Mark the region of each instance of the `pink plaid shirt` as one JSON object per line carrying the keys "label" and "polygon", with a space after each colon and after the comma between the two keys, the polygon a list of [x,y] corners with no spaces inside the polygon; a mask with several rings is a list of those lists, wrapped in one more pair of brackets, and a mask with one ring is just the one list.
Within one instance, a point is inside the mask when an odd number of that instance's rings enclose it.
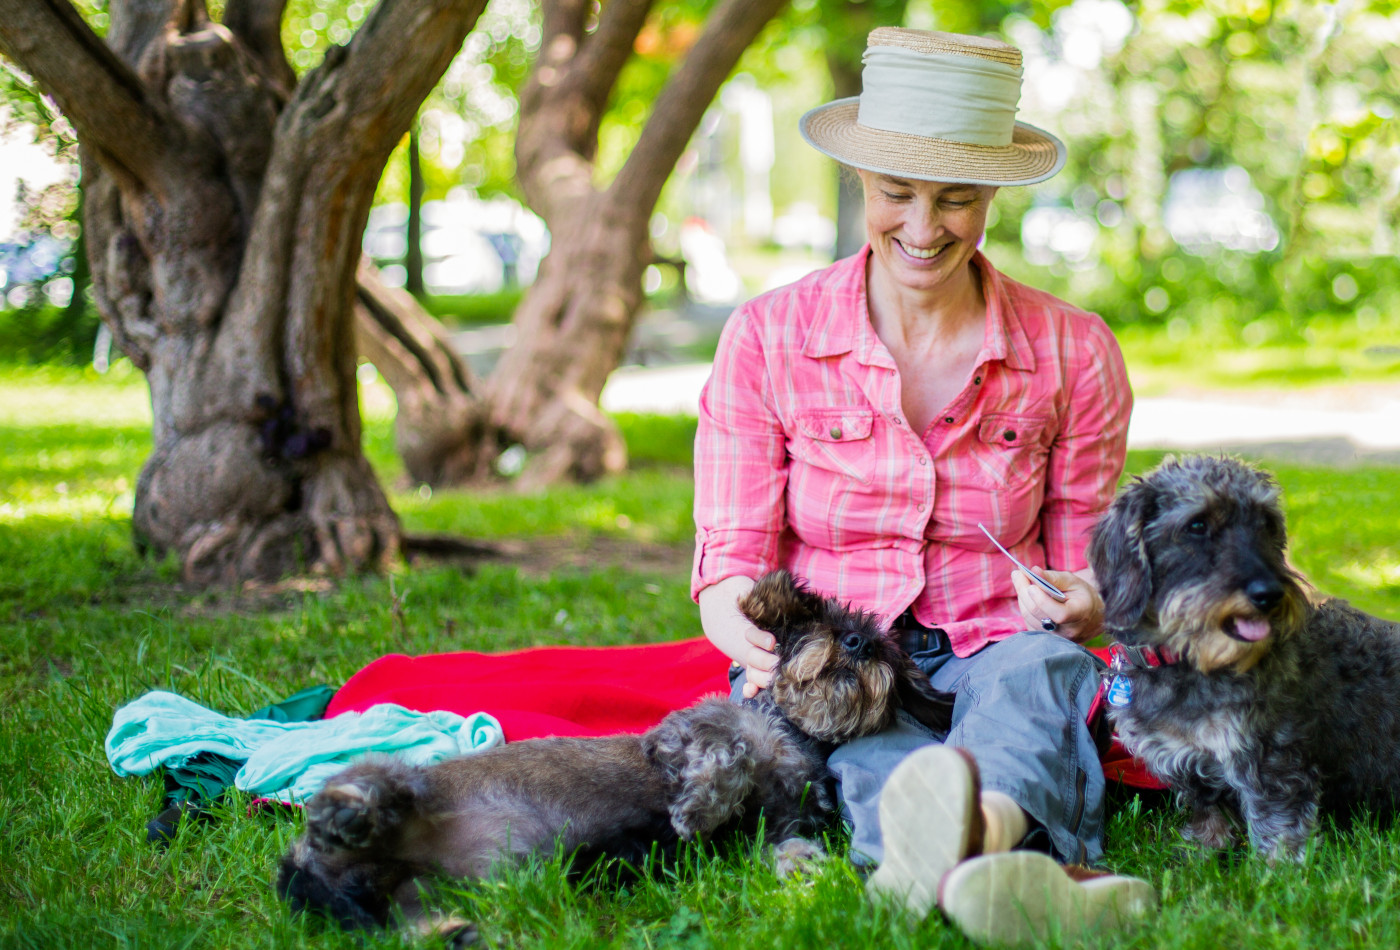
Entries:
{"label": "pink plaid shirt", "polygon": [[868,245],[860,253],[741,306],[726,324],[710,379],[701,397],[695,455],[697,541],[691,596],[731,575],[757,577],[780,566],[809,581],[814,589],[893,618],[911,606],[919,623],[944,629],[962,657],[1024,628],[1010,576],[1012,567],[976,526],[981,522],[1024,563],[1064,570],[1083,569],[1089,529],[1111,501],[1125,458],[1131,395],[1119,347],[1102,319],[1000,275],[979,251],[975,258],[987,304],[986,336],[968,384],[923,434],[913,433],[904,418],[897,365],[870,325],[865,280]]}

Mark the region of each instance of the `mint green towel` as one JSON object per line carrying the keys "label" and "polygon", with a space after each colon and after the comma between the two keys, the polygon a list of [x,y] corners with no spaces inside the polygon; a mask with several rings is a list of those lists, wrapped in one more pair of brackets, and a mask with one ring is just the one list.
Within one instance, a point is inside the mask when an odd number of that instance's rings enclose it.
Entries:
{"label": "mint green towel", "polygon": [[492,716],[480,712],[467,717],[444,711],[421,713],[393,704],[379,704],[361,713],[347,713],[319,721],[283,723],[269,720],[246,720],[224,716],[168,691],[153,691],[117,710],[105,744],[108,760],[117,775],[142,775],[164,765],[178,767],[199,752],[211,752],[244,762],[233,783],[241,790],[285,801],[302,802],[318,791],[331,776],[362,755],[373,752],[387,753],[411,764],[429,764],[450,757],[488,749],[504,742],[503,730]]}

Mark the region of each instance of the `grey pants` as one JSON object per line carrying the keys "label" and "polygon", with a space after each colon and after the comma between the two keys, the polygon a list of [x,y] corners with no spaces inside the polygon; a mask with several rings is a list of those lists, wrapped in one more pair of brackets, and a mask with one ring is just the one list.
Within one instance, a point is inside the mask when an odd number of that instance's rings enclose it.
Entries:
{"label": "grey pants", "polygon": [[[1105,782],[1095,745],[1086,720],[1099,684],[1100,661],[1086,650],[1053,633],[1035,631],[1016,634],[963,659],[949,652],[917,653],[912,659],[929,675],[934,686],[956,694],[952,729],[943,737],[902,714],[889,730],[842,745],[829,757],[829,768],[839,781],[843,815],[852,828],[851,859],[858,864],[878,864],[884,855],[877,804],[885,781],[904,756],[925,745],[941,742],[969,749],[978,761],[983,789],[1003,792],[1019,804],[1032,819],[1031,839],[1039,838],[1060,861],[1093,865],[1101,860]],[[741,672],[734,684],[735,695],[740,696],[744,678]]]}

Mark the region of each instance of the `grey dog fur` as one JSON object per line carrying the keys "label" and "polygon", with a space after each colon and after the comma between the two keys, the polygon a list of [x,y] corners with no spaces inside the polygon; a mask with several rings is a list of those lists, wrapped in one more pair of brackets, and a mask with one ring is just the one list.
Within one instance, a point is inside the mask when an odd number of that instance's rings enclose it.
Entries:
{"label": "grey dog fur", "polygon": [[742,705],[712,698],[671,714],[644,735],[528,740],[425,767],[409,766],[384,757],[359,762],[334,777],[308,802],[306,832],[282,859],[277,892],[297,909],[317,909],[348,927],[385,927],[396,909],[419,930],[471,934],[467,923],[427,918],[419,905],[419,885],[432,877],[480,878],[503,863],[560,847],[584,868],[607,856],[640,867],[649,855],[671,851],[679,841],[756,831],[760,816],[781,862],[801,862],[821,853],[807,840],[835,810],[825,758],[835,743],[883,729],[899,707],[936,730],[948,729],[953,697],[932,688],[927,678],[881,629],[876,617],[817,595],[782,571],[762,577],[738,606],[757,626],[774,634],[779,661],[772,688]]}
{"label": "grey dog fur", "polygon": [[[1125,486],[1095,530],[1088,555],[1104,598],[1106,626],[1122,644],[1172,650],[1174,662],[1122,671],[1132,690],[1129,704],[1109,710],[1124,745],[1173,788],[1192,815],[1183,836],[1212,849],[1233,846],[1240,818],[1254,847],[1271,858],[1300,859],[1321,812],[1346,822],[1362,808],[1388,820],[1400,799],[1400,625],[1364,613],[1337,599],[1314,601],[1286,559],[1286,529],[1277,485],[1270,475],[1235,459],[1193,456],[1167,462]],[[1256,643],[1242,639],[1235,624],[1268,621],[1268,635]]]}

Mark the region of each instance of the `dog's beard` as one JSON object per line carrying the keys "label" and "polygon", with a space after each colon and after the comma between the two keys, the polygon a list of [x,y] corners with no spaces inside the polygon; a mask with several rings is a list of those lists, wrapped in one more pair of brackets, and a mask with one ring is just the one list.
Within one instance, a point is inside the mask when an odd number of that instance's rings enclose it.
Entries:
{"label": "dog's beard", "polygon": [[790,659],[783,660],[772,686],[773,700],[797,728],[819,740],[838,743],[880,731],[891,722],[896,673],[888,664],[873,657],[863,661],[851,660],[829,637],[808,640]]}
{"label": "dog's beard", "polygon": [[[1254,607],[1243,593],[1236,590],[1224,592],[1205,584],[1176,589],[1157,606],[1156,645],[1167,649],[1203,673],[1227,670],[1241,674],[1250,670],[1264,658],[1279,639],[1295,635],[1301,627],[1306,612],[1306,597],[1297,585],[1289,584],[1283,600],[1266,615]],[[1257,639],[1248,639],[1240,632],[1246,629],[1255,630],[1261,625],[1267,625],[1267,634]]]}

